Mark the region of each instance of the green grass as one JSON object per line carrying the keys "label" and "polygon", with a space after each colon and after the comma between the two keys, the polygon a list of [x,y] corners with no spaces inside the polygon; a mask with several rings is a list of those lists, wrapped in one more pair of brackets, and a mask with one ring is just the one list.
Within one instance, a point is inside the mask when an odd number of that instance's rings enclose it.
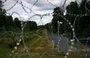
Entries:
{"label": "green grass", "polygon": [[[25,32],[24,37],[25,35],[25,39],[26,45],[27,45],[32,58],[64,58],[64,54],[62,53],[58,53],[57,49],[55,48],[56,49],[52,49],[52,44],[47,35],[47,31],[45,29],[43,30],[39,30],[41,29],[38,30],[35,32],[36,31],[32,32]],[[8,47],[7,48],[5,44],[3,44],[0,48],[0,58],[14,58],[13,57],[17,58],[21,57],[19,58],[30,58],[30,56],[28,56],[28,55],[25,51],[23,45],[19,46],[18,48],[19,49],[14,52],[16,53],[11,55],[13,56],[10,57],[9,54],[10,54],[12,49]],[[70,52],[70,56],[69,54],[68,58],[85,58],[85,53],[83,52],[79,52],[78,54],[75,52]],[[12,34],[11,36],[8,34],[5,34],[4,38],[8,38],[7,37],[6,35],[9,35],[9,37],[13,38],[12,37]],[[16,37],[14,38],[12,39],[18,39],[18,36],[17,38],[18,33],[14,33],[17,35],[13,37]],[[1,36],[0,38],[2,38]]]}
{"label": "green grass", "polygon": [[0,58],[9,58],[9,54],[11,51],[9,48],[5,47],[0,47]]}

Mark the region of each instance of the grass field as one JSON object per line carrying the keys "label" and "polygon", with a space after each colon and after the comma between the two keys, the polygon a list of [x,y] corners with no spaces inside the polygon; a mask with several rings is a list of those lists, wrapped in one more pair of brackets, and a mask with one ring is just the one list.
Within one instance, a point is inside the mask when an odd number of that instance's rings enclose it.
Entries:
{"label": "grass field", "polygon": [[[25,49],[24,48],[23,44],[21,44],[15,52],[16,53],[12,54],[11,53],[11,49],[12,50],[14,49],[10,47],[8,47],[8,44],[12,43],[11,44],[15,41],[8,41],[11,40],[15,40],[16,42],[18,38],[19,40],[18,33],[14,33],[14,37],[12,34],[9,33],[8,35],[7,33],[2,36],[2,34],[0,34],[0,38],[4,38],[4,40],[6,39],[10,39],[9,40],[5,41],[3,41],[5,43],[1,43],[0,46],[0,58],[64,58],[64,56],[65,56],[63,52],[58,52],[57,48],[52,49],[52,44],[51,40],[49,40],[47,33],[48,32],[44,29],[40,30],[40,29],[35,31],[29,32],[24,32],[24,37],[25,35],[24,39],[25,37],[25,42],[28,48],[30,55],[30,56],[27,54]],[[85,58],[85,53],[80,51],[79,53],[75,52],[70,52],[70,56],[69,54],[68,58]],[[11,55],[10,57],[10,53]],[[88,58],[90,58],[89,56]]]}

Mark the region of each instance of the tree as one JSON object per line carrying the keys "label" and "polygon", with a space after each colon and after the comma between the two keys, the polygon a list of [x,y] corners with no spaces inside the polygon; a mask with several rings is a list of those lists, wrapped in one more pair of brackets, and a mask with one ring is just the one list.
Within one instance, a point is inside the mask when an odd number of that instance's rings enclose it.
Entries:
{"label": "tree", "polygon": [[5,23],[4,23],[7,30],[8,31],[13,31],[14,27],[14,24],[12,16],[6,16],[5,19],[6,19]]}
{"label": "tree", "polygon": [[15,18],[14,21],[15,28],[18,30],[19,29],[20,31],[21,27],[21,23],[19,19],[17,18]]}
{"label": "tree", "polygon": [[52,24],[53,28],[52,28],[54,33],[57,33],[58,24],[57,21],[61,18],[57,15],[63,13],[61,12],[59,7],[56,7],[54,10],[54,16],[53,14]]}
{"label": "tree", "polygon": [[67,13],[70,13],[65,15],[67,16],[65,16],[73,25],[74,20],[76,16],[70,15],[72,14],[76,14],[76,15],[80,14],[79,11],[79,4],[78,6],[77,2],[72,2],[66,7]]}
{"label": "tree", "polygon": [[5,20],[6,15],[5,14],[5,10],[2,9],[2,1],[0,0],[0,31],[5,30],[5,24],[6,18]]}
{"label": "tree", "polygon": [[81,4],[80,5],[80,9],[79,10],[80,14],[85,14],[86,12],[86,6],[85,8],[87,0],[82,0]]}
{"label": "tree", "polygon": [[[90,17],[90,13],[89,8],[90,6],[89,1],[86,5],[86,0],[82,0],[81,5],[80,3],[80,7],[76,2],[71,2],[70,5],[66,6],[68,7],[66,8],[68,13],[71,13],[66,15],[67,20],[68,18],[73,25],[73,23],[77,15],[79,15],[76,20],[75,24],[75,28],[76,36],[79,37],[85,37],[89,36],[89,32],[90,32],[89,30],[90,26],[89,28],[90,22],[89,24],[90,19],[89,21]],[[83,14],[87,14],[87,16],[82,16]],[[76,14],[74,16],[70,14]],[[87,9],[88,9],[88,10],[87,11]],[[82,31],[82,32],[81,33],[81,31]]]}
{"label": "tree", "polygon": [[37,29],[37,25],[36,22],[30,21],[29,20],[25,26],[25,31],[32,31]]}
{"label": "tree", "polygon": [[73,14],[79,14],[79,4],[78,6],[77,2],[71,2],[70,5],[67,6],[66,9],[68,13]]}
{"label": "tree", "polygon": [[14,26],[12,16],[8,16],[6,15],[6,11],[4,9],[0,8],[0,31],[4,30],[5,32],[5,30],[9,31],[12,30],[13,25],[12,27],[13,24]]}
{"label": "tree", "polygon": [[[90,2],[88,2],[86,3],[86,0],[82,0],[81,4],[80,5],[77,4],[77,2],[72,2],[70,3],[71,4],[66,7],[67,14],[65,16],[63,15],[63,11],[59,7],[57,7],[54,9],[54,15],[53,14],[52,25],[53,25],[53,30],[56,33],[57,32],[58,24],[57,21],[60,21],[63,22],[63,23],[60,28],[61,30],[60,31],[61,33],[63,33],[63,31],[65,31],[65,29],[67,29],[67,27],[69,27],[67,23],[65,23],[64,19],[61,16],[62,16],[68,19],[67,20],[69,20],[73,26],[74,21],[75,21],[75,18],[76,18],[75,26],[74,26],[75,28],[76,35],[77,37],[87,37],[90,36],[89,33],[90,33],[89,29],[90,30],[90,23],[89,23],[90,21],[89,19],[90,19]],[[68,32],[71,32],[72,30],[69,29]],[[87,14],[87,16],[85,15],[85,16],[82,15]],[[77,17],[77,15],[80,15]],[[77,17],[77,18],[76,17]],[[81,32],[82,31],[82,32]]]}
{"label": "tree", "polygon": [[59,28],[60,34],[65,33],[63,32],[67,29],[68,25],[64,19],[63,17],[64,17],[62,9],[58,7],[57,6],[54,10],[54,16],[53,14],[52,24],[53,28],[52,28],[54,33],[57,33],[58,32],[58,28],[59,24],[58,26],[58,21],[61,22],[63,22],[63,24],[61,24]]}

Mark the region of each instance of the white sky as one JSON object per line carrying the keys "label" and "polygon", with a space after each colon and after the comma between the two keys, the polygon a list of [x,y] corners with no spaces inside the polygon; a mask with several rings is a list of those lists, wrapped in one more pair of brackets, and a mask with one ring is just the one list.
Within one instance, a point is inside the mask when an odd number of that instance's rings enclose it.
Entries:
{"label": "white sky", "polygon": [[[11,9],[10,8],[16,3],[17,0],[8,0],[5,3],[3,3],[4,6],[3,7],[5,10],[8,10],[7,13],[9,13],[11,15],[13,12],[17,12],[12,15],[14,19],[15,17],[18,17],[20,20],[31,20],[31,21],[35,21],[38,25],[43,25],[47,23],[51,22],[52,19],[53,18],[52,15],[47,15],[42,17],[42,20],[41,19],[40,16],[38,16],[38,15],[34,16],[33,15],[35,15],[35,12],[36,14],[40,14],[40,15],[48,14],[48,13],[52,13],[54,8],[55,8],[55,6],[63,7],[62,6],[65,0],[49,0],[47,1],[47,0],[38,0],[38,1],[37,0],[18,0],[20,2],[18,3]],[[66,5],[70,4],[70,2],[75,0],[67,0]],[[23,5],[26,6],[26,7],[24,7],[24,9],[22,8],[22,5],[20,4],[21,2],[22,1],[22,3]],[[33,10],[33,12],[30,13],[30,10],[29,9]],[[33,4],[37,1],[37,3],[33,6]],[[27,12],[24,11],[24,9],[25,9]],[[29,18],[33,16],[33,18]],[[51,2],[52,4],[48,3]],[[18,13],[19,15],[15,14]],[[27,9],[26,7],[28,7]],[[8,10],[9,8],[10,10]],[[48,1],[50,1],[48,2]],[[52,4],[54,4],[52,5]],[[56,5],[54,6],[54,5]],[[28,8],[30,8],[28,9]],[[27,13],[27,12],[29,12]],[[22,17],[20,18],[20,17]],[[4,0],[3,0],[4,1]],[[33,6],[33,7],[32,6]],[[31,7],[32,7],[32,8]],[[33,13],[34,12],[34,13]],[[41,22],[42,21],[42,22]]]}

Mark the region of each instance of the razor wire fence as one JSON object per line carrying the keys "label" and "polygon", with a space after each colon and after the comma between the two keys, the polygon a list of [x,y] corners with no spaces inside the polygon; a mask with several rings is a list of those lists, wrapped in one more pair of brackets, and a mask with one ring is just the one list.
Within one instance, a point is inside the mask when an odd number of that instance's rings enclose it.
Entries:
{"label": "razor wire fence", "polygon": [[[65,8],[66,8],[66,2],[69,0],[65,0],[62,6],[58,7],[63,11],[60,11],[64,14],[62,15],[58,13],[55,13],[56,16],[57,15],[59,17],[63,18],[63,22],[59,20],[57,20],[57,32],[55,35],[53,32],[53,27],[54,27],[52,23],[51,24],[49,27],[52,28],[48,30],[52,33],[48,33],[48,36],[51,38],[52,44],[53,47],[56,43],[57,50],[59,53],[63,53],[58,51],[61,50],[63,50],[65,52],[63,58],[66,58],[76,56],[78,58],[79,58],[79,55],[81,55],[82,58],[89,58],[89,51],[88,46],[87,42],[88,44],[88,40],[86,41],[86,45],[84,45],[79,41],[77,35],[76,37],[76,33],[75,29],[76,23],[78,19],[76,18],[81,17],[88,16],[88,12],[90,11],[87,7],[87,5],[86,7],[87,3],[86,1],[84,8],[85,6],[85,13],[83,14],[74,14],[67,12]],[[6,31],[3,33],[0,34],[2,35],[1,37],[0,35],[1,39],[3,36],[4,39],[3,40],[5,39],[6,40],[6,39],[9,41],[9,39],[7,39],[8,37],[12,40],[10,44],[14,42],[13,41],[15,40],[15,43],[17,43],[11,46],[14,47],[10,53],[9,55],[13,58],[17,58],[15,57],[21,58],[23,55],[24,53],[21,51],[18,52],[18,50],[17,52],[19,46],[21,45],[19,44],[23,45],[24,50],[23,50],[25,53],[27,58],[33,58],[33,56],[31,52],[30,51],[30,47],[29,49],[25,41],[25,33],[24,29],[25,30],[28,23],[28,21],[29,21],[36,16],[38,16],[40,18],[39,21],[40,19],[39,24],[40,22],[43,26],[44,23],[42,21],[44,16],[45,17],[50,16],[54,15],[54,14],[53,12],[49,13],[39,14],[35,12],[32,10],[36,5],[37,3],[38,5],[39,0],[34,0],[34,2],[32,6],[31,7],[27,7],[24,3],[23,0],[12,0],[11,4],[12,6],[10,8],[6,9],[5,10],[8,15],[13,16],[15,14],[18,16],[21,21],[20,22],[21,26],[20,24],[21,28],[20,31],[17,33],[16,33],[12,31]],[[15,7],[18,5],[16,4],[19,4],[24,12],[28,14],[32,14],[33,13],[34,15],[29,17],[24,23],[22,16],[17,12],[13,11],[11,14],[7,13],[7,12],[11,10]],[[75,16],[73,23],[66,18],[65,15],[74,16]],[[64,32],[68,32],[66,31],[70,31],[71,35],[71,38],[68,38],[63,35],[67,33]],[[66,27],[67,27],[62,34],[60,33],[61,31],[59,30],[65,26],[61,26],[66,24],[65,23],[67,23]],[[48,3],[55,7],[57,7],[57,5],[53,4],[51,0],[46,0]],[[10,0],[2,0],[2,4],[5,4],[5,2],[10,2]],[[44,54],[47,52],[45,52],[39,56],[41,56],[41,58],[45,57],[44,56]],[[69,53],[74,53],[75,50],[75,54],[73,55]],[[19,55],[19,52],[22,54],[22,55]],[[61,57],[60,55],[58,58]],[[5,38],[4,38],[5,36],[7,38]],[[51,57],[53,58],[55,56]],[[13,40],[12,38],[14,38]],[[81,54],[79,54],[80,52]],[[85,48],[82,48],[83,47]],[[82,52],[84,53],[81,53]]]}

